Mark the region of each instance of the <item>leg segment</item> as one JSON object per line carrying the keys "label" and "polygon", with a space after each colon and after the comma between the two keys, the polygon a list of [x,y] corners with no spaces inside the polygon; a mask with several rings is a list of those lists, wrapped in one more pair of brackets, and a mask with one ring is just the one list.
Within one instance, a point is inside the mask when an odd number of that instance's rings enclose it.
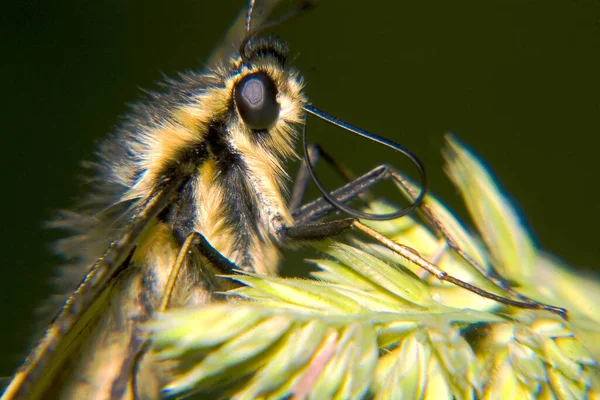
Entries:
{"label": "leg segment", "polygon": [[[352,173],[337,161],[318,144],[310,144],[308,147],[308,153],[314,168],[321,159],[328,163],[338,175],[342,177],[347,182],[351,181],[355,178]],[[294,183],[291,197],[288,206],[290,210],[294,211],[302,204],[306,191],[311,180],[305,160],[303,158]]]}
{"label": "leg segment", "polygon": [[487,298],[505,304],[525,309],[533,309],[550,311],[558,315],[567,320],[567,311],[562,308],[544,304],[528,299],[528,301],[517,301],[487,291],[463,281],[448,274],[422,257],[414,250],[398,244],[381,234],[359,222],[355,221],[352,225],[354,228],[368,235],[399,255],[407,259],[435,276],[441,281],[445,281],[468,290],[482,297]]}
{"label": "leg segment", "polygon": [[[370,188],[379,182],[390,177],[390,167],[383,165],[377,167],[358,178],[350,182],[338,189],[333,191],[332,194],[337,201],[345,203],[366,192]],[[306,204],[291,213],[297,224],[302,224],[314,221],[337,210],[336,208],[325,199],[323,197]]]}
{"label": "leg segment", "polygon": [[350,218],[337,220],[320,223],[309,223],[301,225],[297,225],[283,228],[282,234],[285,241],[321,240],[334,236],[336,236],[351,228],[356,219]]}

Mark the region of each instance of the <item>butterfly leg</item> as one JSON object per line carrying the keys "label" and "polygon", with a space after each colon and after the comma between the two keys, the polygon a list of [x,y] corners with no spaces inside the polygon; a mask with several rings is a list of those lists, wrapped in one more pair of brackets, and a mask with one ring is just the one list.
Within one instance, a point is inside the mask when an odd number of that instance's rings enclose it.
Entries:
{"label": "butterfly leg", "polygon": [[[567,315],[566,309],[540,303],[517,293],[500,278],[499,274],[492,275],[468,255],[457,243],[448,230],[426,205],[421,205],[420,209],[428,223],[432,225],[437,234],[446,240],[450,248],[462,257],[487,279],[501,289],[521,300],[519,301],[500,296],[469,284],[444,272],[413,249],[398,244],[363,224],[359,220],[351,218],[319,223],[314,222],[335,211],[335,207],[322,197],[292,211],[296,226],[283,227],[282,234],[284,240],[315,240],[340,234],[351,228],[358,230],[371,237],[391,250],[419,266],[435,276],[440,280],[449,282],[479,295],[505,304],[527,309],[536,309],[550,311],[566,319]],[[339,202],[345,203],[350,201],[385,179],[392,179],[403,187],[414,199],[415,195],[403,177],[391,167],[385,165],[381,165],[332,192],[332,196]]]}

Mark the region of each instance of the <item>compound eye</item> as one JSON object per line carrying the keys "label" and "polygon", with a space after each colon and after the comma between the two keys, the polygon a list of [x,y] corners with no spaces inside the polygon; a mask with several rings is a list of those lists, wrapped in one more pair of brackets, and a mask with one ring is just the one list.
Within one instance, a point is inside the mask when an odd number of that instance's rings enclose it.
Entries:
{"label": "compound eye", "polygon": [[268,128],[274,124],[278,118],[280,107],[277,101],[277,89],[272,79],[265,72],[258,72],[246,76],[237,83],[234,90],[234,97],[237,109],[244,122],[253,130],[263,130]]}

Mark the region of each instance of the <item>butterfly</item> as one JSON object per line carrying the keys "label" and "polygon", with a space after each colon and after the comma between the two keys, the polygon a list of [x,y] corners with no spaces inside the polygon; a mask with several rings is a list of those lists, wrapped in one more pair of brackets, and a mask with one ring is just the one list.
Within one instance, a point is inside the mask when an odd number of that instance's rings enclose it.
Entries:
{"label": "butterfly", "polygon": [[[404,216],[420,206],[427,189],[425,169],[417,157],[401,145],[346,123],[314,107],[304,93],[302,76],[291,64],[287,43],[263,33],[312,5],[301,1],[297,8],[274,19],[262,21],[252,0],[242,24],[236,25],[224,46],[202,71],[182,73],[178,78],[166,80],[162,91],[150,94],[132,108],[117,130],[99,146],[90,181],[90,191],[76,211],[62,213],[53,226],[72,231],[72,235],[58,244],[62,252],[75,262],[71,269],[85,274],[14,377],[2,398],[45,398],[51,396],[71,398],[104,398],[159,397],[162,371],[147,356],[147,342],[138,327],[155,314],[171,307],[195,307],[215,300],[230,285],[216,276],[241,270],[263,274],[276,274],[280,248],[331,237],[352,229],[359,230],[439,277],[489,298],[527,308],[547,309],[558,313],[562,310],[524,299],[512,300],[484,291],[445,274],[414,251],[392,242],[361,223],[359,219],[387,220]],[[382,180],[392,180],[403,186],[404,180],[392,167],[382,165],[357,178],[346,177],[349,183],[331,192],[318,179],[314,166],[318,158],[336,165],[325,151],[306,140],[306,118],[310,115],[405,155],[415,166],[420,176],[420,192],[412,194],[411,205],[389,214],[369,214],[348,204]],[[302,137],[304,159],[289,199],[285,194],[288,175],[284,162],[297,157],[295,142]],[[304,204],[306,188],[312,180],[323,197]],[[333,213],[345,214],[342,218],[323,220]],[[500,279],[495,283],[507,290]]]}

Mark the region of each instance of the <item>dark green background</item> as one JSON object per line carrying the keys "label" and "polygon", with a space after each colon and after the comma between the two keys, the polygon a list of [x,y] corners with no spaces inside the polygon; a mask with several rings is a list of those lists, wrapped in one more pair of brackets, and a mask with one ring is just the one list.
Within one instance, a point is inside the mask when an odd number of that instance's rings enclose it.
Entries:
{"label": "dark green background", "polygon": [[[316,106],[352,123],[398,141],[420,156],[430,172],[432,190],[457,209],[461,203],[441,170],[440,150],[444,133],[452,131],[482,155],[523,210],[541,246],[553,251],[572,265],[588,270],[599,266],[598,228],[600,221],[597,183],[600,118],[600,1],[594,0],[348,1],[322,1],[318,8],[276,30],[278,35],[288,40],[296,64],[306,77],[308,95]],[[1,67],[2,91],[2,244],[0,376],[9,376],[25,352],[34,323],[33,309],[51,292],[47,282],[58,262],[47,250],[56,234],[40,227],[58,208],[70,206],[78,194],[77,178],[80,160],[90,159],[96,142],[118,122],[118,116],[126,111],[125,103],[136,100],[141,88],[154,88],[162,73],[170,75],[187,68],[200,68],[245,2],[145,1],[140,0],[93,2],[74,0],[66,1],[11,2],[12,9],[2,11],[1,35],[3,46]],[[311,138],[331,147],[359,172],[383,161],[405,166],[396,157],[309,120]]]}

